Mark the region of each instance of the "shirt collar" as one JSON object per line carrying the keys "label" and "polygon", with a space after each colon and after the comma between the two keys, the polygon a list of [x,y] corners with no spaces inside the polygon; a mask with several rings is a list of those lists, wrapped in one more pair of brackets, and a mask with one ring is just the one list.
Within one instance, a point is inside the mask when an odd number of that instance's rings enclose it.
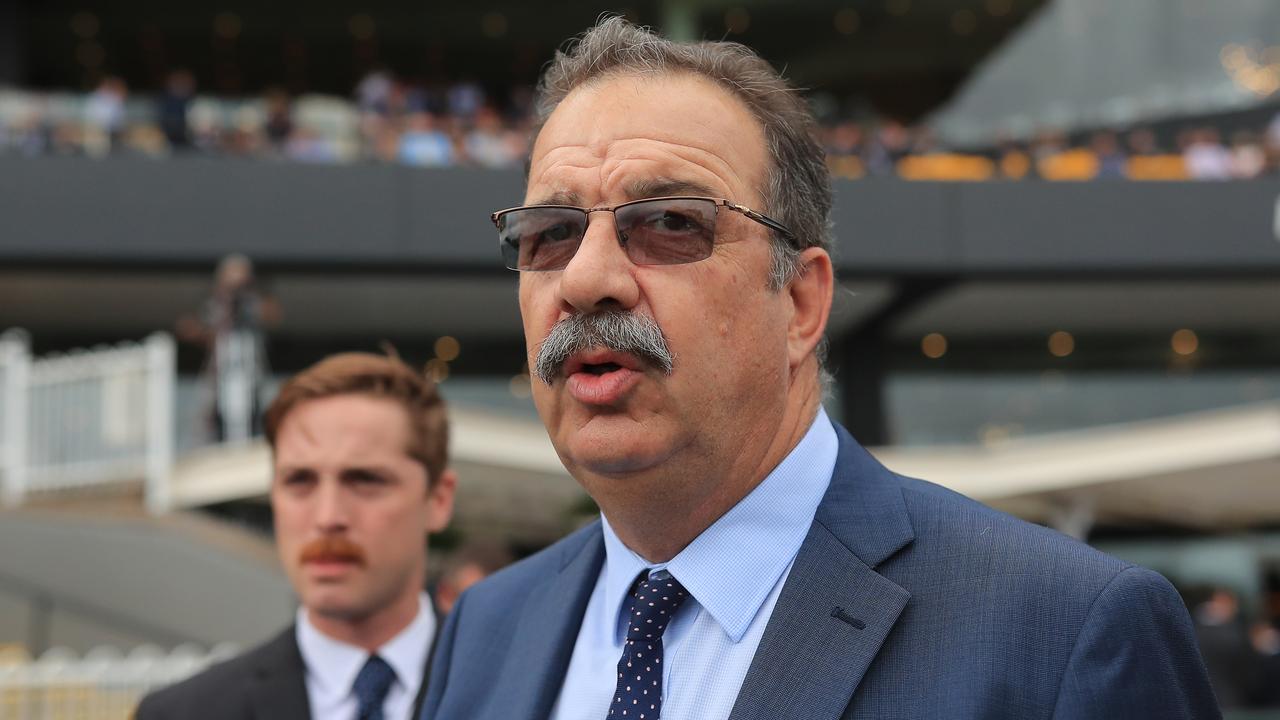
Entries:
{"label": "shirt collar", "polygon": [[[636,576],[643,570],[667,569],[709,613],[735,643],[741,640],[764,601],[793,560],[808,531],[834,470],[838,441],[833,426],[821,407],[806,434],[787,456],[757,487],[704,531],[667,563],[650,563],[624,545],[602,514],[606,558],[604,572],[606,606],[617,619]],[[614,642],[622,643],[622,624],[616,624]]]}
{"label": "shirt collar", "polygon": [[[330,697],[345,697],[351,692],[358,673],[371,654],[364,649],[327,636],[312,624],[305,607],[300,607],[297,613],[296,638],[309,675],[314,678],[320,693]],[[428,649],[434,634],[436,622],[431,600],[424,592],[419,597],[419,611],[412,622],[377,650],[377,654],[394,670],[397,682],[405,687],[417,687],[424,673]]]}

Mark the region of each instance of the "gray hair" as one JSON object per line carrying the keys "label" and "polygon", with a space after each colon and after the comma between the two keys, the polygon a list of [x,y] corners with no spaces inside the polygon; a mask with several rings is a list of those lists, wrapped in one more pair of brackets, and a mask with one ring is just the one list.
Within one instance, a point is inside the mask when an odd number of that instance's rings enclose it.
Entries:
{"label": "gray hair", "polygon": [[673,371],[674,357],[660,328],[652,318],[636,313],[620,310],[607,310],[590,314],[573,314],[557,322],[539,348],[532,373],[546,384],[551,386],[566,362],[574,353],[601,346],[636,356],[667,374]]}
{"label": "gray hair", "polygon": [[832,194],[824,153],[816,137],[816,121],[804,99],[768,63],[749,48],[737,43],[708,41],[685,43],[668,40],[616,16],[603,18],[565,51],[558,51],[540,79],[535,100],[539,130],[561,101],[577,87],[600,79],[626,75],[654,75],[668,73],[689,73],[712,80],[742,101],[763,128],[770,160],[765,187],[760,189],[766,207],[760,209],[788,227],[797,238],[793,243],[775,233],[771,245],[773,258],[769,287],[777,292],[802,269],[799,264],[800,251],[811,246],[830,250],[830,218]]}

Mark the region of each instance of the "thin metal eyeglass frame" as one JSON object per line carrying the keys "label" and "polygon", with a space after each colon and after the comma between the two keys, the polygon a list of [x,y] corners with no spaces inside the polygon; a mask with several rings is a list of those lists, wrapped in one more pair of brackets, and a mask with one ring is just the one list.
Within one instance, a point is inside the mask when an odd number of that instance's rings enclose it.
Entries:
{"label": "thin metal eyeglass frame", "polygon": [[[629,201],[611,206],[600,206],[585,208],[577,206],[552,204],[543,205],[518,206],[493,212],[489,218],[500,231],[499,219],[504,215],[515,211],[541,208],[574,210],[579,211],[588,217],[587,225],[584,225],[584,233],[589,224],[589,217],[592,212],[610,212],[615,214],[615,234],[620,244],[624,244],[616,219],[616,211],[621,208],[640,203],[668,200],[698,200],[712,202],[717,212],[722,207],[739,213],[773,230],[792,243],[796,242],[796,236],[783,224],[761,213],[726,199],[700,196],[662,196],[664,197],[645,198]],[[549,270],[540,270],[509,268],[521,272],[546,272]],[[501,247],[502,237],[499,241]]]}

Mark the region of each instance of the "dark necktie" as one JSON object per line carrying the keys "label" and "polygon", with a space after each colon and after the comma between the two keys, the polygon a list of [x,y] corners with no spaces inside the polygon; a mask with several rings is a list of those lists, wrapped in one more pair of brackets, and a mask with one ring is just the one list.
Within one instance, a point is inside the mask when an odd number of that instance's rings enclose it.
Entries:
{"label": "dark necktie", "polygon": [[358,674],[353,685],[353,691],[356,696],[358,704],[356,720],[384,720],[383,703],[390,688],[396,678],[394,671],[383,659],[376,655],[371,655]]}
{"label": "dark necktie", "polygon": [[617,667],[618,677],[614,700],[608,716],[614,720],[660,720],[663,694],[663,634],[674,614],[687,597],[685,589],[667,571],[659,571],[650,577],[646,571],[640,575],[631,595],[631,602],[627,611],[627,638]]}

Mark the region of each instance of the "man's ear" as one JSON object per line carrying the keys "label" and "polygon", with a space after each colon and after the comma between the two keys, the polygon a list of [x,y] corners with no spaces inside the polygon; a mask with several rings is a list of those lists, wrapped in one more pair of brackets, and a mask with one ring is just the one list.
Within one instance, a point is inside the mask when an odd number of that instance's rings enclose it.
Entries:
{"label": "man's ear", "polygon": [[427,528],[430,533],[437,533],[443,530],[448,524],[452,516],[457,483],[457,474],[450,468],[446,468],[429,488],[426,500]]}
{"label": "man's ear", "polygon": [[800,253],[799,270],[783,291],[788,293],[792,303],[792,313],[788,330],[789,365],[794,369],[810,355],[823,337],[829,317],[833,295],[834,274],[831,260],[827,250],[811,246]]}

